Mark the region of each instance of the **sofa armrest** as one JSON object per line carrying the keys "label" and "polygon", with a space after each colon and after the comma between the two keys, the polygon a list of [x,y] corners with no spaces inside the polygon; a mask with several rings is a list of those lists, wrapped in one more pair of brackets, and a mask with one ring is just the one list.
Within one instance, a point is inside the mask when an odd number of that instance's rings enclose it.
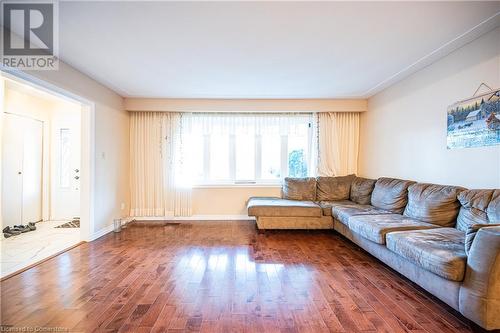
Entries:
{"label": "sofa armrest", "polygon": [[471,246],[467,260],[467,264],[465,276],[460,292],[459,299],[459,308],[461,313],[485,329],[500,329],[500,226],[484,227],[479,230]]}
{"label": "sofa armrest", "polygon": [[467,256],[469,255],[470,249],[473,243],[477,233],[481,228],[487,227],[500,226],[500,224],[482,224],[478,223],[480,224],[475,224],[468,226],[467,230],[465,232],[465,251]]}

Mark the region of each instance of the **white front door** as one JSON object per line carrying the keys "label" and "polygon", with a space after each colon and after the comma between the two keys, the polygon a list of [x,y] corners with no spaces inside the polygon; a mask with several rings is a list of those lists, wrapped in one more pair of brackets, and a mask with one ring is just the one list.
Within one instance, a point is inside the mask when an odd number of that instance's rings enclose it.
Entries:
{"label": "white front door", "polygon": [[42,172],[43,150],[43,122],[23,116],[5,113],[4,115],[2,145],[2,219],[3,227],[34,222],[42,220]]}
{"label": "white front door", "polygon": [[51,192],[51,220],[71,219],[80,216],[80,179],[81,175],[80,168],[81,143],[80,130],[80,114],[75,112],[68,112],[54,115],[51,126],[52,147],[51,166],[52,171]]}

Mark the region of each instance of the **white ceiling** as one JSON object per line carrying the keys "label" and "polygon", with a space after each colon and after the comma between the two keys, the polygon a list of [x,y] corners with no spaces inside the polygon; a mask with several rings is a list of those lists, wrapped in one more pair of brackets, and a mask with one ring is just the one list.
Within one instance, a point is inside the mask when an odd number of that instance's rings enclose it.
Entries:
{"label": "white ceiling", "polygon": [[201,98],[324,98],[367,97],[444,55],[499,24],[500,2],[256,2],[60,2],[60,56],[62,60],[126,97]]}

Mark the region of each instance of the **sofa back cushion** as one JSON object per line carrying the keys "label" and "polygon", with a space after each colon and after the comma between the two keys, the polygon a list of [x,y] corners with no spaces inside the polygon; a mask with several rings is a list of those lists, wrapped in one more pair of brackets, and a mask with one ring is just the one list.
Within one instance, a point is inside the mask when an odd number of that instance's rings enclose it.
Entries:
{"label": "sofa back cushion", "polygon": [[490,222],[496,224],[500,224],[500,189],[495,189],[492,194],[491,200],[488,206],[487,211],[487,215]]}
{"label": "sofa back cushion", "polygon": [[489,219],[487,213],[487,209],[490,203],[494,190],[466,190],[459,193],[458,198],[461,205],[457,219],[456,229],[466,232],[470,226],[477,224],[489,224]]}
{"label": "sofa back cushion", "polygon": [[408,198],[408,187],[416,182],[412,181],[390,178],[379,178],[375,184],[371,199],[371,204],[376,207],[381,209],[388,210],[395,213],[401,213],[404,211]]}
{"label": "sofa back cushion", "polygon": [[350,200],[356,203],[363,205],[371,205],[371,198],[372,194],[376,181],[376,180],[359,177],[355,177],[352,182],[350,192]]}
{"label": "sofa back cushion", "polygon": [[410,217],[429,223],[446,227],[454,227],[460,206],[457,196],[465,189],[461,187],[421,183],[412,184],[408,189],[408,203],[403,215]]}
{"label": "sofa back cushion", "polygon": [[283,198],[291,200],[301,200],[312,201],[316,200],[316,179],[312,177],[306,178],[296,178],[286,177],[283,184],[282,193]]}
{"label": "sofa back cushion", "polygon": [[349,176],[333,177],[317,177],[317,189],[316,196],[318,201],[330,201],[347,200],[349,199],[351,184],[355,176],[356,175],[347,175]]}

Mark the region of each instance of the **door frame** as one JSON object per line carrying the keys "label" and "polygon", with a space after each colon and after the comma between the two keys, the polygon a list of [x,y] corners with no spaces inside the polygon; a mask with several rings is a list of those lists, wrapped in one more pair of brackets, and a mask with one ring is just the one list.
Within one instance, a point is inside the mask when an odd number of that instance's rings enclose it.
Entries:
{"label": "door frame", "polygon": [[[93,240],[93,236],[95,223],[94,206],[95,176],[95,103],[90,100],[49,83],[19,70],[5,70],[3,67],[0,73],[0,78],[7,79],[30,86],[34,88],[67,100],[81,104],[81,176],[80,199],[80,239],[83,241],[89,241]],[[3,109],[4,103],[4,87],[3,80],[0,80],[0,104]],[[0,135],[2,134],[3,116],[3,110],[0,113]],[[1,218],[1,203],[0,205],[0,220]]]}

